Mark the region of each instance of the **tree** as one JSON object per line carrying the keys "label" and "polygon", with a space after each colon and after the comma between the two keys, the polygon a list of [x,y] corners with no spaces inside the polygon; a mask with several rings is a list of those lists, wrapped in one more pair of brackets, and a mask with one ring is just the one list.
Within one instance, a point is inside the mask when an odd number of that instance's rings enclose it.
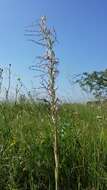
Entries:
{"label": "tree", "polygon": [[[36,44],[41,46],[44,50],[44,52],[42,56],[38,56],[37,58],[39,61],[37,64],[32,66],[31,69],[35,70],[39,72],[40,82],[41,84],[40,89],[44,90],[46,92],[47,96],[46,98],[49,103],[50,107],[50,117],[52,126],[53,136],[53,147],[54,151],[55,169],[55,190],[58,190],[58,186],[59,170],[59,159],[58,140],[58,124],[57,126],[58,118],[58,106],[57,108],[58,103],[58,99],[56,93],[57,90],[56,85],[56,78],[58,73],[57,66],[59,61],[58,60],[56,57],[55,53],[54,48],[56,41],[56,34],[54,29],[55,28],[51,29],[47,26],[47,20],[45,16],[42,16],[38,25],[39,26],[39,30],[37,31],[34,29],[35,25],[33,25],[33,29],[27,29],[26,32],[27,32],[26,35],[31,37],[30,41]],[[35,36],[39,38],[36,40],[35,40]]]}
{"label": "tree", "polygon": [[103,70],[105,71],[98,71],[100,72],[95,71],[91,73],[88,73],[86,72],[81,75],[80,74],[78,79],[76,79],[76,83],[79,83],[80,87],[87,92],[89,92],[93,94],[95,98],[100,99],[102,99],[107,98],[107,69]]}

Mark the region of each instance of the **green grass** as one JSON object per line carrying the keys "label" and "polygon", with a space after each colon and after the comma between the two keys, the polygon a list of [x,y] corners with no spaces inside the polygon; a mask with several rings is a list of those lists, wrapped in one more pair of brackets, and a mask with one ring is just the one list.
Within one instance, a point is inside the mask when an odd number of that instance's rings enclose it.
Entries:
{"label": "green grass", "polygon": [[[22,103],[17,105],[10,103],[1,103],[0,108],[0,190],[54,190],[54,160],[53,149],[52,130],[49,119],[48,109],[45,105],[39,104]],[[63,104],[59,110],[59,133],[60,165],[60,190],[106,190],[107,188],[107,110],[106,105],[98,106],[90,106],[79,104]]]}

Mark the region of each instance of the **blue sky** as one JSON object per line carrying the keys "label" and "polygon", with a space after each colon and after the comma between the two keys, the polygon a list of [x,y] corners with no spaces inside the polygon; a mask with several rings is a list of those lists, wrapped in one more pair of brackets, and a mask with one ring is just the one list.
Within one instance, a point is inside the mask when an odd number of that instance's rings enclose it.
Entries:
{"label": "blue sky", "polygon": [[67,98],[71,96],[77,98],[75,99],[80,99],[81,93],[79,89],[74,89],[70,87],[68,80],[73,74],[77,74],[86,71],[101,70],[107,68],[107,0],[43,0],[0,0],[0,65],[4,66],[12,63],[12,70],[17,76],[21,77],[25,84],[29,86],[32,79],[36,87],[36,80],[32,77],[34,76],[34,72],[29,71],[28,67],[31,65],[35,57],[39,53],[39,49],[29,42],[24,35],[24,27],[31,24],[35,20],[39,19],[40,16],[45,15],[47,16],[49,25],[54,26],[56,30],[58,38],[59,43],[57,44],[56,53],[60,60],[60,64],[59,68],[60,72],[58,85],[59,87],[59,94]]}

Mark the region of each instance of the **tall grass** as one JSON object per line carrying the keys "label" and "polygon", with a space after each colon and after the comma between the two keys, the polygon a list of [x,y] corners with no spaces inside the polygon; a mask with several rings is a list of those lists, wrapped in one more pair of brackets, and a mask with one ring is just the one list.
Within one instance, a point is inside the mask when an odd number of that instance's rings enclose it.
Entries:
{"label": "tall grass", "polygon": [[[47,105],[37,103],[33,104],[29,103],[22,103],[14,105],[13,103],[1,103],[0,106],[0,190],[54,190],[54,157],[53,153],[52,130],[50,124]],[[60,145],[60,180],[59,178],[60,186],[60,190],[95,190],[107,190],[107,111],[105,105],[101,106],[91,106],[76,104],[64,104],[60,106],[59,115]]]}

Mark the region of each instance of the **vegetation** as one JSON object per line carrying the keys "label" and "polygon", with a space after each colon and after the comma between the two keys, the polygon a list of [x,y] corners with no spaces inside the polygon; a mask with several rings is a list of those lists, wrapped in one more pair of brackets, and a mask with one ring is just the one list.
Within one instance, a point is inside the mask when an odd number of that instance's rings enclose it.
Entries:
{"label": "vegetation", "polygon": [[[42,16],[40,19],[39,23],[39,27],[38,32],[32,32],[31,30],[27,30],[28,34],[27,33],[28,37],[30,35],[33,39],[29,40],[39,45],[44,49],[44,53],[43,55],[38,57],[39,59],[39,63],[33,66],[33,68],[41,73],[40,76],[40,81],[42,90],[44,90],[46,94],[48,99],[49,107],[50,111],[48,112],[50,116],[50,123],[52,130],[53,135],[52,135],[54,159],[55,165],[55,190],[58,190],[59,188],[58,184],[59,174],[59,157],[58,138],[59,134],[58,133],[58,108],[57,110],[58,99],[56,93],[57,88],[56,87],[56,79],[58,72],[57,67],[58,63],[58,59],[56,57],[54,48],[56,41],[56,34],[54,29],[50,29],[47,25],[47,21],[46,16]],[[34,33],[35,33],[36,37],[39,36],[39,38],[37,42],[34,38]]]}
{"label": "vegetation", "polygon": [[107,69],[103,70],[105,71],[98,71],[100,72],[94,71],[92,73],[88,73],[86,72],[81,75],[80,74],[78,79],[76,79],[76,83],[79,83],[80,86],[83,90],[88,91],[94,95],[96,97],[94,98],[101,99],[107,98]]}
{"label": "vegetation", "polygon": [[[43,190],[47,189],[54,190],[54,164],[53,147],[51,127],[49,122],[48,105],[37,103],[33,104],[24,102],[19,104],[9,103],[1,103],[0,106],[0,171],[0,189],[5,190]],[[80,190],[78,189],[85,190],[91,189],[102,190],[107,189],[107,131],[106,127],[107,119],[107,111],[105,105],[97,106],[78,105],[64,104],[59,107],[60,120],[59,118],[60,142],[60,171],[59,179],[60,185],[59,189],[62,190]]]}
{"label": "vegetation", "polygon": [[[11,66],[9,64],[7,78],[8,76],[7,88],[5,88],[5,101],[0,101],[0,190],[107,190],[107,184],[107,130],[106,126],[107,120],[107,116],[106,101],[101,104],[94,104],[92,101],[91,104],[72,104],[68,103],[58,104],[58,99],[56,93],[57,87],[56,89],[57,66],[58,62],[54,50],[54,46],[56,39],[55,31],[48,28],[46,24],[46,18],[42,16],[39,25],[39,34],[36,30],[36,36],[40,37],[39,41],[29,40],[43,47],[45,51],[44,55],[38,57],[40,62],[35,66],[31,66],[32,69],[40,72],[41,85],[40,89],[45,91],[47,96],[39,101],[35,101],[32,97],[31,93],[27,92],[29,99],[19,91],[23,88],[23,83],[20,78],[17,79],[17,83],[15,91],[15,100],[11,102],[9,101],[11,86]],[[103,72],[94,72],[91,74],[85,73],[75,82],[79,82],[80,86],[88,88],[96,97],[104,98],[107,94],[107,88],[106,84],[107,80],[107,69]],[[3,74],[4,70],[0,68],[0,94],[2,89]],[[31,34],[26,34],[31,37],[35,36],[35,30],[25,30]]]}

